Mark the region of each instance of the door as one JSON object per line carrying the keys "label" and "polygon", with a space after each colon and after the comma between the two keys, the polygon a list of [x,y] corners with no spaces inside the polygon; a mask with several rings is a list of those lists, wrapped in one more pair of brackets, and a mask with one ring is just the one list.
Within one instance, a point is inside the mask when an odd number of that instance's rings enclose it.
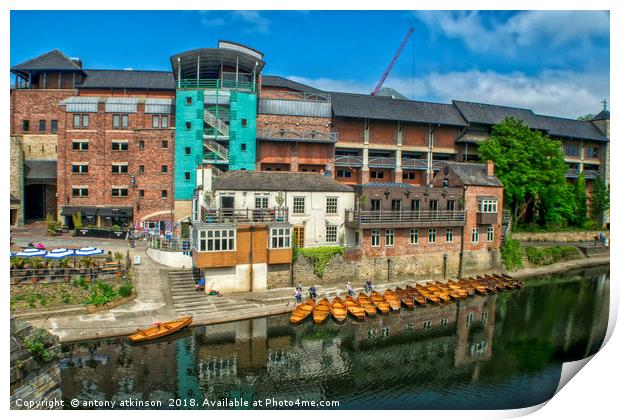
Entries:
{"label": "door", "polygon": [[220,204],[221,212],[223,217],[230,218],[232,217],[234,213],[233,208],[234,210],[234,196],[222,196],[220,202],[221,200],[221,206]]}
{"label": "door", "polygon": [[381,208],[381,200],[379,199],[371,199],[371,210],[374,211],[379,211]]}

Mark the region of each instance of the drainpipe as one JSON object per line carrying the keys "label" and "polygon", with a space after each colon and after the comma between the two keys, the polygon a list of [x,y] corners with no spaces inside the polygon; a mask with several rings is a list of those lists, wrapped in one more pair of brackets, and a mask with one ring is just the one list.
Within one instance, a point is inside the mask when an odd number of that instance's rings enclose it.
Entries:
{"label": "drainpipe", "polygon": [[250,284],[250,291],[253,291],[253,227],[251,224],[249,229],[250,235],[250,245],[249,256],[250,270],[249,274]]}
{"label": "drainpipe", "polygon": [[389,284],[391,275],[390,276],[391,270],[391,262],[392,262],[391,258],[387,258],[387,281]]}
{"label": "drainpipe", "polygon": [[444,253],[443,256],[443,277],[444,281],[446,279],[447,265],[448,254],[446,253]]}
{"label": "drainpipe", "polygon": [[[466,238],[465,232],[465,228],[467,221],[467,213],[465,208],[465,219],[464,224],[461,228],[461,247],[459,255],[459,272],[458,276],[459,280],[463,277],[463,266],[464,246]],[[463,202],[464,202],[463,206],[465,207],[466,193],[468,186],[464,184]]]}

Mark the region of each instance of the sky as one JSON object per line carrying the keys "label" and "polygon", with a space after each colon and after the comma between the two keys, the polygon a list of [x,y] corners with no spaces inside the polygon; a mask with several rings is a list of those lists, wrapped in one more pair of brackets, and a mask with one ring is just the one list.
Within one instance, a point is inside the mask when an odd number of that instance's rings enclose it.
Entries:
{"label": "sky", "polygon": [[103,69],[170,70],[170,56],[189,49],[215,47],[220,39],[238,42],[263,51],[266,64],[262,74],[282,76],[326,90],[362,93],[370,93],[378,82],[410,26],[416,29],[384,85],[392,88],[412,99],[446,103],[456,99],[528,108],[538,113],[572,118],[601,111],[601,100],[609,97],[610,39],[610,19],[607,11],[11,11],[10,61],[13,66],[57,47],[71,57],[80,57],[87,69]]}

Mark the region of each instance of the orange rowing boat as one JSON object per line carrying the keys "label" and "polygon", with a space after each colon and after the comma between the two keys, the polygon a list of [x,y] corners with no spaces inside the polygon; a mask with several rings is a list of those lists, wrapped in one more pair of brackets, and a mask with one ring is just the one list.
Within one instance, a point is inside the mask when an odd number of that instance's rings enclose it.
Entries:
{"label": "orange rowing boat", "polygon": [[298,305],[297,306],[291,315],[290,322],[294,324],[298,324],[307,318],[312,312],[315,305],[314,299],[311,299]]}
{"label": "orange rowing boat", "polygon": [[341,322],[345,320],[347,315],[347,308],[343,300],[337,296],[333,298],[331,303],[330,308],[332,314],[336,320]]}
{"label": "orange rowing boat", "polygon": [[387,289],[384,293],[383,297],[385,301],[390,305],[391,310],[396,311],[400,310],[401,304],[401,302],[399,298],[396,294],[395,292],[390,289]]}
{"label": "orange rowing boat", "polygon": [[358,296],[358,302],[368,316],[372,316],[376,315],[376,308],[375,306],[367,295],[362,292],[360,292]]}
{"label": "orange rowing boat", "polygon": [[377,308],[380,312],[384,313],[388,313],[390,310],[390,306],[378,292],[374,291],[372,291],[370,297],[370,298],[372,302]]}
{"label": "orange rowing boat", "polygon": [[183,317],[173,321],[155,324],[155,325],[144,330],[138,329],[136,333],[129,336],[129,340],[133,342],[137,342],[156,339],[173,333],[191,324],[193,318],[190,316],[186,317]]}
{"label": "orange rowing boat", "polygon": [[365,311],[359,302],[359,301],[352,297],[347,295],[345,298],[345,304],[348,311],[352,316],[359,320],[363,320],[365,316]]}
{"label": "orange rowing boat", "polygon": [[322,323],[329,316],[330,312],[330,306],[329,302],[326,298],[322,298],[314,307],[312,313],[313,317],[313,321],[318,324]]}

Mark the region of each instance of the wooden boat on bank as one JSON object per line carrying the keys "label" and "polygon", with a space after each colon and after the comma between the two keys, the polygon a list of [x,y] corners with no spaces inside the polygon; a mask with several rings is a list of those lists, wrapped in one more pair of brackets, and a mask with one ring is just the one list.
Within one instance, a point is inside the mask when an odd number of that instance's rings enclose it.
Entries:
{"label": "wooden boat on bank", "polygon": [[133,342],[138,342],[156,339],[173,333],[185,327],[190,325],[193,319],[191,316],[180,318],[174,321],[158,323],[153,326],[143,330],[138,329],[136,333],[129,336],[129,340]]}
{"label": "wooden boat on bank", "polygon": [[372,291],[370,297],[370,298],[372,302],[377,308],[381,313],[389,313],[390,309],[390,306],[378,292],[374,291]]}
{"label": "wooden boat on bank", "polygon": [[345,298],[344,302],[349,313],[355,318],[362,321],[365,317],[365,311],[359,302],[359,301],[352,297],[347,295]]}
{"label": "wooden boat on bank", "polygon": [[377,310],[375,306],[370,299],[365,293],[361,292],[360,292],[358,296],[358,302],[368,316],[372,316],[376,315]]}
{"label": "wooden boat on bank", "polygon": [[383,297],[385,301],[389,304],[391,310],[395,311],[399,311],[401,307],[401,303],[400,299],[396,294],[395,292],[390,289],[387,289],[384,293]]}
{"label": "wooden boat on bank", "polygon": [[414,305],[414,301],[412,297],[409,296],[406,292],[406,291],[399,287],[395,288],[395,293],[398,297],[403,305],[404,305],[409,309],[413,309]]}
{"label": "wooden boat on bank", "polygon": [[313,321],[318,324],[323,323],[330,313],[330,303],[326,298],[322,298],[314,307],[312,313],[313,317]]}
{"label": "wooden boat on bank", "polygon": [[419,285],[416,285],[416,290],[427,300],[435,304],[437,304],[441,303],[441,299],[433,293],[424,287]]}
{"label": "wooden boat on bank", "polygon": [[314,299],[310,299],[298,305],[293,312],[290,317],[290,322],[294,324],[298,324],[307,318],[312,312],[314,308],[315,304]]}
{"label": "wooden boat on bank", "polygon": [[407,285],[405,289],[405,291],[408,295],[410,297],[414,300],[415,303],[421,306],[425,306],[427,304],[427,300],[426,299],[418,290],[413,287],[409,285]]}
{"label": "wooden boat on bank", "polygon": [[346,306],[344,302],[340,297],[336,296],[333,299],[330,305],[330,310],[332,315],[337,321],[341,322],[345,320],[347,316],[348,311]]}

